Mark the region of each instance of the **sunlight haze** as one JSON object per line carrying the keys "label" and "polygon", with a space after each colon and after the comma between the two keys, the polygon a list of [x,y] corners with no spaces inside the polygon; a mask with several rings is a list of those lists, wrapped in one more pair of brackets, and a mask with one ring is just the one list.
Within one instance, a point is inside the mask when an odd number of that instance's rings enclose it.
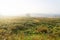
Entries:
{"label": "sunlight haze", "polygon": [[48,13],[52,14],[50,13],[56,13],[54,14],[60,13],[60,0],[0,0],[0,15],[5,16],[22,16],[27,14],[25,13],[37,13],[50,14]]}

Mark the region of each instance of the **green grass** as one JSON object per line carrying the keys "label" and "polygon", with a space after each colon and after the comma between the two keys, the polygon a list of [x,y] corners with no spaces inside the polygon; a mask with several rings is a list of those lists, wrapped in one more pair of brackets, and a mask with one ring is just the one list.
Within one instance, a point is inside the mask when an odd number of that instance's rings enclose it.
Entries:
{"label": "green grass", "polygon": [[60,40],[60,18],[23,18],[17,17],[19,18],[9,18],[11,19],[7,18],[6,19],[4,18],[3,20],[3,17],[0,21],[0,40],[5,40],[3,39],[8,40]]}

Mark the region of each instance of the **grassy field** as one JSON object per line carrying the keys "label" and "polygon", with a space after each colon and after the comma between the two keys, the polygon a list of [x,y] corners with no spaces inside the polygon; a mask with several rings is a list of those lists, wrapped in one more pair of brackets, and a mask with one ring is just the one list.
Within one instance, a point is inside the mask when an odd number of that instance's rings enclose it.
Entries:
{"label": "grassy field", "polygon": [[24,17],[18,17],[14,18],[13,17],[9,18],[1,18],[0,21],[0,40],[60,40],[60,18],[36,18],[30,17],[32,18]]}

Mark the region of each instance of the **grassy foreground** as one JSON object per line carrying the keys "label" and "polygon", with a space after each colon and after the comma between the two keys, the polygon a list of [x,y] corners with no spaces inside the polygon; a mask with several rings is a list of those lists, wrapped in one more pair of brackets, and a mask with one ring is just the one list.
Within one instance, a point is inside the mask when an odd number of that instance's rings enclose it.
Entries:
{"label": "grassy foreground", "polygon": [[0,19],[0,40],[60,40],[60,18],[27,18],[21,17],[23,18],[17,17],[19,18],[15,17],[17,18],[4,18]]}

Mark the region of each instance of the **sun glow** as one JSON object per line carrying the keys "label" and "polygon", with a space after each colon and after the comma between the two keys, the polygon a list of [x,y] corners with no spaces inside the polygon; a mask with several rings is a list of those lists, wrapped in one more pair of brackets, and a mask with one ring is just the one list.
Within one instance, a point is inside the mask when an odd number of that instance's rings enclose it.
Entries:
{"label": "sun glow", "polygon": [[0,16],[25,16],[27,14],[21,13],[1,13]]}
{"label": "sun glow", "polygon": [[18,16],[16,14],[10,13],[2,13],[1,16]]}

